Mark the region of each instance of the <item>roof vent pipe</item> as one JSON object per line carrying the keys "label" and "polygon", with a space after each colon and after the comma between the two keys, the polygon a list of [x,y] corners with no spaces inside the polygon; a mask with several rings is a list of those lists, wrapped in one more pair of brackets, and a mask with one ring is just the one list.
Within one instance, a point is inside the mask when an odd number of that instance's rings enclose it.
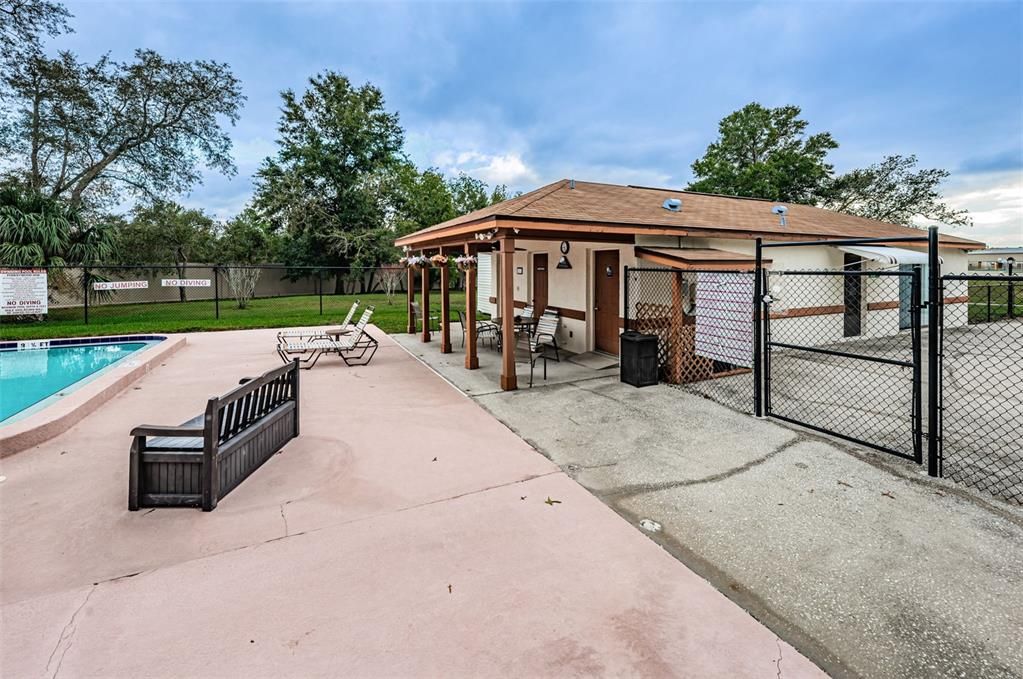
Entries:
{"label": "roof vent pipe", "polygon": [[670,199],[665,199],[661,206],[668,211],[676,212],[680,212],[682,205],[682,200],[675,198],[668,198]]}
{"label": "roof vent pipe", "polygon": [[781,205],[777,205],[772,208],[772,213],[779,215],[780,221],[780,226],[786,226],[787,222],[786,215],[788,211],[788,207]]}

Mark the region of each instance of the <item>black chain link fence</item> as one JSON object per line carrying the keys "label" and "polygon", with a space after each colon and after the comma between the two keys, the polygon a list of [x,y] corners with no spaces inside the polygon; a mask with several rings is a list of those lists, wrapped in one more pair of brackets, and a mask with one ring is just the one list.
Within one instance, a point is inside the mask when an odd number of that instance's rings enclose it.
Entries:
{"label": "black chain link fence", "polygon": [[753,346],[752,309],[754,276],[752,272],[706,271],[685,271],[656,268],[630,268],[628,272],[626,306],[629,329],[658,336],[658,361],[661,382],[713,400],[741,412],[753,413],[753,381],[752,372]]}
{"label": "black chain link fence", "polygon": [[912,271],[770,271],[767,277],[765,336],[765,403],[767,415],[792,421],[920,462],[920,335],[912,300],[920,289]]}
{"label": "black chain link fence", "polygon": [[[0,317],[0,339],[36,338],[62,327],[70,331],[87,324],[89,333],[139,332],[144,331],[179,332],[238,327],[276,327],[327,322],[342,319],[354,298],[360,297],[377,306],[377,318],[386,312],[405,318],[404,296],[407,283],[407,268],[398,265],[365,269],[296,267],[283,265],[233,265],[217,266],[191,265],[62,267],[46,267],[48,307],[46,314]],[[452,270],[449,280],[450,290],[463,287],[463,276]],[[431,278],[433,290],[439,289],[440,274],[433,270]],[[420,274],[414,274],[418,293]]]}
{"label": "black chain link fence", "polygon": [[941,339],[941,433],[942,476],[976,488],[1016,504],[1023,504],[1023,276],[952,275],[943,277],[944,299]]}

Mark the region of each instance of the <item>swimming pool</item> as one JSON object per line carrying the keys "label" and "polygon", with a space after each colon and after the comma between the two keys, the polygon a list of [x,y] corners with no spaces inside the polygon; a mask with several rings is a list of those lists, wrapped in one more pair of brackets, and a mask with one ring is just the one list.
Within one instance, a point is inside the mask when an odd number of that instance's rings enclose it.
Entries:
{"label": "swimming pool", "polygon": [[7,342],[0,344],[0,427],[39,410],[55,400],[73,391],[139,350],[156,343],[165,338],[154,336],[131,336],[125,337],[66,340],[49,340],[30,342]]}

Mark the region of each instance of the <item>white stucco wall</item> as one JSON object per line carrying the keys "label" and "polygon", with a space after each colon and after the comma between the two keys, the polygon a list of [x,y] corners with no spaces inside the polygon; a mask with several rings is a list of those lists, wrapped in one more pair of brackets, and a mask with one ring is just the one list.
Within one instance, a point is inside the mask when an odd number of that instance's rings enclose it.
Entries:
{"label": "white stucco wall", "polygon": [[[572,269],[556,269],[560,257],[559,242],[517,240],[514,258],[515,274],[514,290],[516,301],[527,303],[532,300],[532,253],[543,252],[548,254],[548,306],[585,312],[586,321],[562,317],[558,340],[561,346],[578,353],[593,350],[593,256],[597,250],[619,250],[619,317],[624,316],[624,291],[622,287],[624,267],[652,267],[650,263],[635,258],[633,246],[586,242],[571,242],[568,255]],[[879,276],[864,278],[861,334],[856,338],[881,337],[899,333],[899,308],[868,310],[868,305],[899,300],[898,277]],[[840,270],[844,265],[844,253],[835,247],[819,246],[769,248],[764,252],[771,271]],[[819,336],[820,341],[843,341],[843,313],[779,319],[772,322],[772,330],[789,338]],[[752,256],[756,253],[753,239],[685,238],[657,236],[637,236],[635,244],[656,247],[712,248]],[[810,292],[805,277],[801,281],[798,299],[782,300],[777,308],[838,306],[844,304],[843,280],[837,276],[819,278],[819,288]],[[500,278],[497,253],[491,253],[492,268],[489,289],[483,291],[484,281],[480,281],[480,309],[496,314],[498,309],[488,300],[496,295]],[[963,273],[968,269],[967,257],[964,251],[942,248],[943,273]],[[864,263],[864,270],[886,269],[885,265],[868,261]],[[965,314],[949,314],[948,317],[965,318]],[[771,276],[771,282],[785,279]]]}
{"label": "white stucco wall", "polygon": [[[571,242],[568,257],[572,269],[558,269],[557,264],[561,256],[560,242],[516,240],[516,251],[514,255],[514,292],[516,301],[529,304],[533,297],[531,260],[534,253],[546,253],[548,257],[548,306],[560,309],[567,309],[586,314],[586,321],[562,316],[558,336],[559,345],[575,353],[581,353],[592,350],[593,264],[595,252],[601,250],[617,250],[619,254],[619,317],[624,316],[624,293],[622,286],[624,266],[636,267],[633,246],[586,242]],[[480,298],[497,297],[495,291],[500,289],[499,257],[496,252],[489,255],[492,259],[494,274],[491,279],[491,288],[484,294],[481,289]],[[495,314],[499,311],[494,307],[491,313]]]}

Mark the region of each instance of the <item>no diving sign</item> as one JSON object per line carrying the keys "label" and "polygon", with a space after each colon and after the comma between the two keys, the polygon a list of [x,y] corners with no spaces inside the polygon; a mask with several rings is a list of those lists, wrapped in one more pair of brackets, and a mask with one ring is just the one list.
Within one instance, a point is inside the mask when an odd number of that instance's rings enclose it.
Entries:
{"label": "no diving sign", "polygon": [[211,287],[211,279],[162,279],[160,284],[164,287]]}

